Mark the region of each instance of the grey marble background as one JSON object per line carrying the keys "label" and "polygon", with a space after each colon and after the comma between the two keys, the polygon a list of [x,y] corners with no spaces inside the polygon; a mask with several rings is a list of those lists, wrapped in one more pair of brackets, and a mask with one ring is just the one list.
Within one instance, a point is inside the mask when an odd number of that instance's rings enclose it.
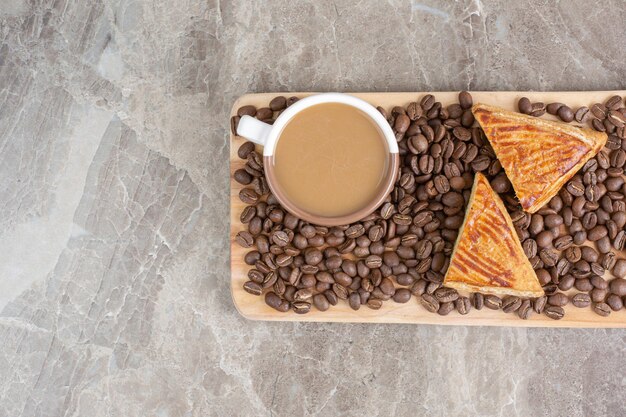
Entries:
{"label": "grey marble background", "polygon": [[236,97],[250,91],[410,91],[476,89],[562,90],[626,88],[626,4],[622,1],[459,1],[455,2],[379,1],[71,0],[1,0],[0,5],[0,416],[414,416],[480,415],[485,416],[602,416],[626,414],[626,332],[618,330],[563,330],[376,325],[267,323],[247,321],[238,316],[229,294],[228,187],[228,111]]}

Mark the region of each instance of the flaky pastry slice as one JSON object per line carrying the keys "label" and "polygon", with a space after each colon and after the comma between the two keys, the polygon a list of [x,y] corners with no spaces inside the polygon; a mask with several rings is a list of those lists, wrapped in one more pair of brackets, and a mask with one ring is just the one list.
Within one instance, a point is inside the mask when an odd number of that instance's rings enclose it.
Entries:
{"label": "flaky pastry slice", "polygon": [[507,111],[500,108],[483,104],[477,104],[472,107],[472,112],[485,133],[509,179],[524,210],[531,213],[535,212],[557,194],[560,189],[586,162],[600,151],[607,141],[607,135],[601,132],[560,122],[545,120],[519,113]]}
{"label": "flaky pastry slice", "polygon": [[511,219],[500,197],[494,192],[485,176],[477,172],[464,221],[455,244],[450,263],[443,284],[454,289],[500,295],[513,295],[523,297],[538,297],[545,294],[532,267],[523,250],[516,233]]}

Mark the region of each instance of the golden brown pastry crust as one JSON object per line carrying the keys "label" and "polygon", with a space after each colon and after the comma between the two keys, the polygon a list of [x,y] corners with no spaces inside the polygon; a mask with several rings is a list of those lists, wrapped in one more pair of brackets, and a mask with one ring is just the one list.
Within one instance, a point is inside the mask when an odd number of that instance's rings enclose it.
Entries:
{"label": "golden brown pastry crust", "polygon": [[493,190],[484,175],[477,172],[464,222],[461,228],[452,254],[451,261],[444,280],[444,285],[455,289],[500,295],[513,295],[523,297],[538,297],[545,294],[530,263],[524,253],[516,233],[511,219],[501,199]]}
{"label": "golden brown pastry crust", "polygon": [[557,194],[560,189],[587,161],[598,153],[606,143],[608,136],[604,133],[559,122],[545,120],[483,104],[477,104],[472,107],[472,112],[484,131],[509,179],[524,210],[531,213],[535,212]]}

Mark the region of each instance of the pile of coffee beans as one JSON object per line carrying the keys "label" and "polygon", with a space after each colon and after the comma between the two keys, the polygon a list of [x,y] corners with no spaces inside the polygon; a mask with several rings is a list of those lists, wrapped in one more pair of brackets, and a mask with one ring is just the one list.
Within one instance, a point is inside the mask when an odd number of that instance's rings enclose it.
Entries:
{"label": "pile of coffee beans", "polygon": [[[574,110],[563,103],[533,103],[526,98],[519,99],[519,112],[539,117],[547,112],[566,122],[590,123],[597,130],[605,131],[610,137],[605,148],[585,165],[547,205],[532,215],[521,210],[510,183],[484,134],[471,113],[472,97],[468,92],[460,92],[457,103],[445,107],[432,95],[426,95],[404,107],[396,106],[390,110],[378,108],[395,132],[401,156],[400,172],[394,190],[377,211],[355,224],[327,227],[310,224],[286,212],[271,193],[264,178],[263,159],[251,142],[242,143],[237,155],[247,163],[234,173],[234,179],[244,186],[238,195],[246,205],[239,218],[246,228],[237,234],[236,243],[250,250],[243,259],[251,268],[243,288],[250,294],[264,296],[266,304],[281,312],[307,313],[313,308],[324,311],[343,301],[356,311],[363,306],[377,310],[387,300],[405,304],[414,296],[426,310],[443,316],[451,313],[468,314],[472,308],[499,310],[527,319],[533,314],[543,314],[555,320],[562,318],[567,304],[590,309],[603,317],[623,308],[626,301],[626,261],[619,256],[626,243],[626,186],[623,175],[626,162],[626,110],[622,97],[615,96],[602,103]],[[535,300],[475,293],[467,297],[442,284],[465,211],[476,171],[486,175],[507,206],[526,255],[536,272],[546,295]],[[299,99],[278,96],[266,107],[242,106],[231,120],[233,135],[241,116],[249,115],[271,124],[282,111]],[[604,278],[611,272],[615,278],[609,281]]]}

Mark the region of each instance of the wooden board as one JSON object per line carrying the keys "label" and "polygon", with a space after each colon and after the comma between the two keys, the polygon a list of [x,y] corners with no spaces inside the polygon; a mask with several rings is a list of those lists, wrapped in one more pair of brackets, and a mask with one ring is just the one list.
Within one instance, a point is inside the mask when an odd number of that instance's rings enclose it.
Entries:
{"label": "wooden board", "polygon": [[[384,303],[382,309],[375,311],[364,306],[357,311],[350,309],[346,302],[341,302],[324,313],[312,308],[308,314],[299,315],[291,311],[287,313],[280,313],[267,306],[262,297],[253,296],[243,290],[242,285],[247,279],[247,271],[251,268],[243,262],[244,254],[251,249],[244,249],[234,243],[235,234],[246,227],[239,220],[240,213],[245,206],[237,197],[242,186],[232,179],[232,174],[236,169],[243,168],[244,162],[237,157],[237,150],[245,139],[231,135],[230,142],[231,225],[230,229],[231,247],[231,290],[234,303],[238,311],[246,318],[255,320],[383,323],[403,323],[453,325],[534,327],[602,327],[626,328],[626,310],[611,313],[610,317],[602,317],[596,314],[589,308],[579,309],[569,305],[565,307],[566,314],[563,319],[556,321],[543,315],[533,314],[530,320],[520,320],[517,315],[485,309],[480,311],[472,310],[469,315],[462,316],[455,311],[444,317],[427,312],[413,296],[407,304],[398,304],[390,300]],[[596,91],[594,92],[471,92],[475,102],[482,102],[514,110],[518,99],[523,96],[529,97],[531,101],[554,102],[563,102],[574,108],[585,105],[589,106],[597,102],[603,102],[612,95],[626,96],[626,91]],[[381,106],[389,110],[396,105],[404,106],[428,93],[406,93],[351,93],[375,106]],[[250,104],[264,108],[274,96],[280,95],[304,97],[315,93],[261,93],[241,96],[234,104],[230,115],[234,115],[240,106]],[[433,95],[445,106],[457,101],[458,92],[438,92]],[[547,114],[545,118],[553,118]],[[625,257],[623,252],[619,257]]]}

